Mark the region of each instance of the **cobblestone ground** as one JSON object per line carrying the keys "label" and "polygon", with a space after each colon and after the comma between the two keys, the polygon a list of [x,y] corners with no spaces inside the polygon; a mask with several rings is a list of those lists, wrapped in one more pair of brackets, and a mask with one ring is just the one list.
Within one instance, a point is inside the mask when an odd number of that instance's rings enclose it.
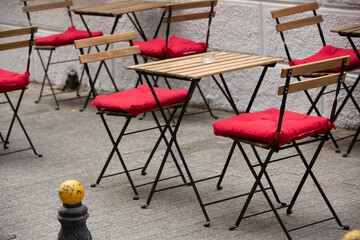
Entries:
{"label": "cobblestone ground", "polygon": [[[164,191],[156,192],[148,209],[141,209],[140,205],[145,202],[152,185],[146,185],[138,189],[141,198],[137,201],[132,200],[133,194],[125,174],[103,179],[96,188],[89,187],[95,181],[111,149],[111,144],[100,119],[95,113],[95,109],[89,107],[83,112],[75,111],[80,109],[84,99],[62,102],[60,110],[55,111],[53,99],[49,97],[43,99],[39,104],[34,104],[41,85],[32,83],[27,91],[21,108],[20,115],[38,151],[43,157],[39,158],[29,151],[0,156],[0,239],[43,240],[56,239],[61,226],[57,219],[57,210],[61,205],[58,195],[58,189],[65,180],[76,179],[84,185],[86,194],[83,202],[88,207],[90,216],[87,221],[87,225],[94,239],[260,239],[286,239],[285,235],[272,212],[245,219],[236,231],[229,231],[228,227],[234,224],[246,198],[238,198],[205,207],[211,220],[211,227],[205,229],[202,225],[205,219],[191,187],[186,186]],[[346,158],[335,152],[331,142],[327,142],[313,170],[342,222],[354,229],[360,229],[360,143],[356,144],[351,154]],[[194,178],[199,179],[220,173],[231,146],[231,140],[212,135],[212,124],[215,120],[207,114],[186,116],[178,136],[178,141]],[[197,183],[202,200],[206,202],[247,192],[252,186],[254,179],[237,149],[231,162],[220,191],[216,189],[216,179]],[[287,215],[284,209],[278,211],[287,227],[291,228],[332,216],[311,179],[309,177],[291,215]],[[289,202],[305,170],[303,163],[298,158],[271,164],[268,171],[282,201]],[[157,130],[125,137],[120,150],[129,167],[141,166],[147,158],[158,135]],[[340,239],[347,232],[338,227],[336,221],[332,220],[290,233],[294,239]],[[139,184],[154,180],[165,146],[161,145],[149,167],[144,177],[138,171],[131,174],[135,183]],[[29,146],[16,122],[8,151],[0,148],[0,153]],[[256,193],[249,207],[248,214],[270,209],[262,193]],[[0,131],[4,133],[10,117],[7,105],[1,105]],[[143,121],[136,119],[131,123],[130,129],[136,129],[145,126],[153,126],[152,118],[149,114]],[[111,117],[109,121],[110,128],[118,132],[124,121],[122,118]],[[168,161],[165,166],[163,177],[176,174],[173,161]],[[109,174],[122,169],[118,159],[114,158],[108,169]],[[181,178],[173,179],[159,183],[159,188],[181,183]],[[339,129],[333,133],[338,138],[355,132]],[[350,142],[349,138],[339,142],[342,153],[346,150]],[[214,111],[221,118],[232,116],[232,112]],[[304,148],[305,155],[310,156],[314,150],[312,146]],[[74,96],[74,93],[67,93],[58,98]],[[190,108],[189,114],[199,109]],[[247,153],[252,150],[246,147]]]}

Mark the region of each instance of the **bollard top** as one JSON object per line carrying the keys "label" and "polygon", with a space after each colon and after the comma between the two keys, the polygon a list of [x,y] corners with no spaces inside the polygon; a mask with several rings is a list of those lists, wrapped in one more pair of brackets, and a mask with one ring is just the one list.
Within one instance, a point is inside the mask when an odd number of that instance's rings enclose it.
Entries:
{"label": "bollard top", "polygon": [[360,230],[354,230],[352,231],[351,231],[345,234],[341,239],[342,240],[360,240]]}
{"label": "bollard top", "polygon": [[75,205],[80,204],[84,196],[84,189],[82,185],[77,181],[72,179],[66,181],[61,184],[59,191],[59,197],[62,202],[67,205]]}

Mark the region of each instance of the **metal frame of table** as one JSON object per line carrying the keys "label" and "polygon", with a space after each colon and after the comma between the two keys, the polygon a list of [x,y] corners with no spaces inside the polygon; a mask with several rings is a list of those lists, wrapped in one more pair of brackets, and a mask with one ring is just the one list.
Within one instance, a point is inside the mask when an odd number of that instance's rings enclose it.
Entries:
{"label": "metal frame of table", "polygon": [[[285,61],[281,58],[276,58],[256,56],[223,52],[215,52],[215,62],[211,63],[202,63],[200,54],[148,63],[131,66],[128,66],[127,69],[134,70],[139,74],[143,75],[152,92],[157,103],[162,116],[167,123],[167,117],[156,95],[149,79],[149,76],[157,76],[186,81],[190,82],[189,90],[182,109],[173,130],[169,125],[168,127],[171,137],[154,182],[146,203],[141,208],[147,208],[150,204],[152,197],[154,193],[165,189],[155,189],[160,178],[163,169],[171,148],[174,143],[179,150],[178,143],[176,139],[176,135],[178,131],[187,107],[194,91],[201,79],[207,77],[211,77],[222,92],[236,114],[240,114],[238,110],[227,85],[223,74],[229,72],[262,66],[263,70],[261,74],[246,110],[246,112],[249,112],[266,73],[268,67],[274,67],[276,63]],[[199,203],[206,220],[204,227],[210,226],[210,219],[205,208],[205,206],[248,195],[243,194],[232,197],[206,203],[203,203],[195,183],[221,177],[223,175],[218,175],[194,181],[181,150],[179,154],[189,179],[190,183],[181,184],[165,188],[169,189],[187,185],[191,185]],[[218,75],[223,85],[223,88],[216,77]]]}
{"label": "metal frame of table", "polygon": [[[360,24],[356,24],[358,25],[353,25],[331,30],[331,32],[337,33],[341,36],[343,36],[347,38],[351,46],[355,52],[360,62],[360,54],[354,43],[353,39],[351,38],[360,38]],[[360,114],[360,108],[353,97],[352,94],[360,81],[360,73],[347,95],[339,109],[341,112],[341,110],[344,106],[349,98],[352,98],[354,105]],[[350,153],[355,143],[356,142],[360,141],[360,139],[357,139],[360,133],[360,126],[359,126],[356,131],[354,135],[350,136],[354,136],[346,152],[341,156],[346,157],[350,154]],[[336,114],[335,117],[336,118],[338,114]]]}

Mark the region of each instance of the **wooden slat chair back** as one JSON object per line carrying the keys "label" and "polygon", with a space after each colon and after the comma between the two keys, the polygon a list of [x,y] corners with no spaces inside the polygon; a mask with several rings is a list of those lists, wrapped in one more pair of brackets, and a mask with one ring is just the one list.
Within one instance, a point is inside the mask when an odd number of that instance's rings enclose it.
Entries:
{"label": "wooden slat chair back", "polygon": [[[170,4],[166,6],[165,11],[168,15],[164,17],[163,23],[167,24],[166,33],[166,37],[165,50],[168,45],[168,41],[170,33],[170,29],[171,23],[203,19],[208,19],[208,24],[205,44],[209,44],[210,29],[212,18],[215,17],[215,13],[214,8],[217,4],[217,0],[203,0],[205,1],[192,2],[180,3],[176,3]],[[186,10],[198,9],[201,8],[211,8],[204,12],[200,12],[181,14],[176,14],[177,11]]]}
{"label": "wooden slat chair back", "polygon": [[25,71],[29,71],[30,63],[30,57],[32,49],[34,42],[34,35],[37,31],[38,30],[38,26],[29,26],[31,27],[26,27],[13,29],[5,30],[0,30],[0,38],[7,38],[21,36],[27,35],[27,39],[19,40],[8,41],[3,43],[0,43],[0,51],[13,49],[27,47],[29,48],[28,53],[27,66],[27,70]]}
{"label": "wooden slat chair back", "polygon": [[[289,61],[293,61],[292,60],[290,53],[286,44],[284,34],[283,32],[294,29],[313,25],[317,25],[319,33],[323,46],[327,45],[326,44],[322,29],[320,24],[323,20],[322,16],[317,14],[316,10],[320,8],[317,2],[312,2],[310,3],[304,4],[292,7],[276,10],[271,12],[272,16],[276,21],[276,29],[280,34],[285,47],[285,50]],[[280,23],[279,18],[303,13],[312,12],[314,16],[310,17],[301,18],[296,20]]]}
{"label": "wooden slat chair back", "polygon": [[[88,64],[93,62],[102,61],[133,55],[134,60],[135,64],[138,64],[137,54],[140,54],[140,50],[139,46],[133,46],[133,40],[136,39],[136,34],[134,31],[128,32],[115,34],[104,36],[90,38],[77,40],[74,41],[75,48],[80,50],[81,55],[79,57],[79,61],[84,64],[85,70],[89,78],[90,85],[93,96],[97,95],[96,91],[93,85],[93,81],[90,72]],[[96,52],[97,53],[89,53],[85,54],[84,48],[95,47],[102,45],[112,44],[113,43],[123,42],[128,41],[131,47],[124,47],[116,49]]]}
{"label": "wooden slat chair back", "polygon": [[[140,50],[139,46],[133,46],[133,40],[136,39],[136,35],[134,31],[130,31],[132,32],[120,33],[106,36],[90,38],[87,39],[77,40],[74,43],[76,48],[81,50],[84,48],[92,47],[109,44],[126,41],[129,41],[131,47],[126,47],[117,49],[104,51],[94,53],[86,54],[79,55],[79,59],[82,64],[86,64],[91,62],[102,61],[122,57],[134,55],[136,59],[136,54],[140,54]],[[135,62],[137,63],[137,59]]]}
{"label": "wooden slat chair back", "polygon": [[[70,7],[74,5],[73,4],[72,0],[68,0],[45,3],[38,3],[40,4],[35,3],[31,3],[31,5],[28,5],[28,2],[33,2],[37,0],[20,0],[24,5],[22,9],[24,13],[26,13],[30,25],[32,25],[31,20],[30,13],[32,12],[36,12],[41,11],[54,9],[61,8],[67,8],[67,10],[69,10]],[[69,11],[67,11],[71,22],[71,25],[73,25],[73,22],[71,12]]]}

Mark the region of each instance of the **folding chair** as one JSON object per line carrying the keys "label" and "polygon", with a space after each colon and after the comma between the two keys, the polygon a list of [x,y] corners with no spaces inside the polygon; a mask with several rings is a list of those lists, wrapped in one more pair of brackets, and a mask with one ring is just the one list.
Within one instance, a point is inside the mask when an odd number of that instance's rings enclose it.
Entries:
{"label": "folding chair", "polygon": [[[154,111],[157,110],[157,104],[148,85],[143,84],[135,88],[118,92],[108,95],[97,96],[95,89],[93,87],[93,95],[96,96],[91,105],[95,106],[98,110],[97,114],[100,116],[111,141],[113,147],[109,155],[95,184],[91,185],[94,187],[99,184],[102,178],[108,177],[125,173],[134,193],[133,199],[136,200],[140,197],[135,187],[147,185],[147,183],[135,186],[130,175],[130,171],[141,170],[142,175],[146,175],[146,170],[154,154],[162,140],[168,145],[168,141],[165,135],[166,130],[172,131],[169,123],[173,118],[177,110],[182,107],[187,94],[187,90],[176,90],[156,88],[156,93],[160,95],[159,99],[163,108],[174,108],[170,116],[165,125],[161,125]],[[136,38],[136,34],[133,30],[132,32],[120,33],[111,35],[80,40],[75,40],[75,47],[80,50],[81,54],[79,57],[81,63],[84,64],[85,70],[90,80],[92,79],[88,64],[91,63],[129,56],[133,56],[136,65],[138,63],[137,56],[140,52],[139,46],[134,46],[132,40]],[[128,169],[118,147],[123,137],[127,135],[139,133],[156,129],[160,130],[160,135],[144,166],[132,169]],[[147,112],[151,112],[157,126],[129,132],[127,131],[130,121],[138,115]],[[121,48],[88,54],[84,54],[84,48],[92,47],[102,45],[117,43],[123,41],[129,41],[130,47]],[[124,117],[126,120],[116,141],[104,116],[111,116]],[[104,175],[111,160],[116,152],[124,171],[108,175]],[[185,183],[186,181],[173,152],[171,152],[174,162],[180,174],[169,178],[179,177],[180,176]],[[138,77],[141,81],[141,76]]]}
{"label": "folding chair", "polygon": [[[241,114],[231,118],[218,121],[213,124],[214,131],[215,135],[220,136],[227,137],[233,140],[232,149],[237,146],[256,180],[252,187],[239,216],[234,226],[230,227],[230,231],[236,229],[244,218],[257,215],[268,212],[273,212],[285,233],[288,239],[291,239],[289,232],[302,228],[333,219],[335,219],[339,226],[349,230],[349,227],[342,224],[321,187],[312,169],[316,160],[319,155],[324,144],[328,139],[330,131],[334,128],[334,117],[337,106],[337,99],[341,84],[345,79],[346,74],[344,70],[349,61],[349,56],[345,56],[297,66],[286,67],[282,70],[281,77],[286,79],[284,85],[279,86],[278,95],[282,95],[282,99],[280,109],[269,109],[261,112]],[[299,156],[306,168],[305,173],[302,178],[289,205],[277,207],[275,207],[262,182],[262,179],[266,172],[266,169],[269,163],[278,162]],[[288,230],[285,226],[277,210],[281,208],[287,207],[287,213],[290,214],[306,180],[310,174],[311,179],[312,179],[333,216],[329,218]],[[332,107],[330,119],[319,116],[311,116],[285,110],[287,101],[288,94],[325,86],[336,84],[336,89],[335,98]],[[245,216],[246,211],[252,198],[258,186],[272,209],[263,212]],[[337,67],[341,67],[340,72],[296,82],[290,82],[291,78],[295,77],[308,73],[316,72]],[[299,147],[309,144],[313,145],[318,142],[313,156],[309,162],[306,158]],[[249,144],[257,160],[261,164],[253,164],[242,145]],[[295,154],[276,159],[272,159],[275,154],[286,149],[295,149]],[[264,161],[261,160],[257,148],[269,150]],[[226,163],[223,170],[224,175],[227,165],[231,158],[233,152],[230,152]],[[254,168],[260,166],[260,170],[256,172]],[[308,138],[315,134],[318,138]],[[219,178],[218,186],[221,184],[222,178]]]}
{"label": "folding chair", "polygon": [[[87,31],[83,30],[77,30],[74,25],[71,13],[68,8],[73,5],[72,0],[65,0],[56,2],[52,1],[45,3],[34,3],[34,0],[20,0],[25,5],[22,9],[25,14],[26,12],[30,27],[32,24],[30,14],[31,12],[46,11],[54,9],[58,9],[58,10],[62,9],[68,13],[69,18],[71,25],[64,33],[38,38],[37,39],[35,49],[36,49],[42,66],[44,71],[43,81],[38,100],[34,103],[39,103],[42,97],[49,96],[53,96],[56,106],[55,110],[59,110],[59,102],[69,100],[75,99],[80,97],[79,90],[84,73],[84,69],[82,72],[79,85],[76,93],[77,97],[73,98],[64,99],[58,100],[56,95],[64,92],[55,92],[51,81],[48,74],[50,66],[51,65],[69,62],[73,61],[77,61],[77,59],[73,59],[53,62],[52,60],[53,52],[59,48],[65,46],[72,45],[74,40],[79,39],[88,38],[92,36],[101,36],[103,32],[91,32],[91,36]],[[50,87],[51,94],[47,94],[43,95],[44,87],[46,80]],[[49,52],[46,63],[41,52]],[[111,77],[112,82],[117,90],[114,82]],[[32,4],[28,5],[28,2]],[[111,73],[108,71],[109,75]],[[90,52],[90,48],[88,51]]]}
{"label": "folding chair", "polygon": [[[27,65],[26,70],[24,74],[20,74],[15,72],[8,71],[0,68],[0,93],[3,93],[5,96],[7,101],[0,103],[1,104],[9,103],[10,107],[13,112],[13,114],[8,131],[4,136],[0,133],[0,138],[2,143],[4,143],[4,148],[7,149],[9,142],[10,136],[16,118],[25,135],[31,147],[23,149],[5,153],[0,155],[6,155],[11,153],[23,151],[32,149],[35,155],[42,158],[42,155],[38,154],[35,149],[27,132],[18,114],[21,102],[25,91],[29,82],[29,77],[30,57],[34,41],[34,33],[37,32],[37,26],[33,26],[31,27],[27,27],[5,30],[0,30],[0,38],[7,38],[21,36],[26,36],[29,38],[22,40],[14,40],[4,43],[0,43],[0,51],[8,50],[26,47],[28,48],[28,52]],[[15,91],[20,91],[20,94],[17,103],[13,102],[10,97],[13,94],[7,94]]]}
{"label": "folding chair", "polygon": [[[320,24],[323,20],[322,16],[318,15],[316,11],[319,7],[317,2],[312,2],[292,7],[276,10],[271,12],[272,16],[276,21],[276,29],[280,34],[290,66],[293,66],[311,62],[318,61],[341,56],[350,55],[350,60],[349,64],[346,68],[347,72],[360,68],[360,61],[357,57],[355,51],[352,49],[342,49],[326,44],[323,32]],[[315,54],[307,58],[294,60],[291,55],[287,42],[285,40],[285,36],[284,32],[295,29],[311,26],[318,29],[319,34],[323,46],[321,50]],[[345,89],[347,95],[335,115],[335,119],[338,117],[349,98],[351,99],[360,114],[360,108],[352,94],[360,80],[360,74],[352,86],[347,86],[346,83],[342,83],[343,89]],[[334,90],[325,92],[326,86],[319,91],[319,92],[314,101],[308,91],[304,92],[312,105],[307,113],[309,116],[314,110],[318,116],[321,116],[320,112],[316,106],[322,95],[334,92]],[[324,69],[327,70],[321,73],[305,74],[304,77],[311,77],[328,74],[330,72],[339,72],[340,69]],[[299,14],[306,17],[294,20],[280,23],[279,18],[292,17]],[[340,149],[336,141],[330,133],[331,139],[335,147],[335,152],[340,152]],[[308,37],[304,33],[302,37]],[[307,14],[313,15],[310,18]],[[301,80],[299,75],[298,80]]]}
{"label": "folding chair", "polygon": [[[181,3],[171,3],[167,5],[164,12],[163,21],[167,26],[166,29],[166,35],[165,39],[160,39],[156,38],[159,32],[161,25],[159,25],[154,35],[154,39],[143,42],[134,42],[134,45],[140,45],[141,53],[146,63],[148,59],[155,60],[155,61],[170,58],[185,56],[193,54],[206,52],[209,46],[210,27],[211,25],[212,19],[215,15],[214,7],[217,5],[217,0],[204,0],[200,1]],[[183,38],[180,38],[174,35],[170,37],[171,28],[171,23],[183,22],[186,21],[198,20],[201,19],[208,19],[207,28],[203,28],[206,30],[206,42],[195,42],[191,40]],[[210,115],[216,119],[218,118],[213,114],[207,101],[199,85],[197,85],[197,89],[198,89]],[[171,87],[166,77],[164,79],[167,87],[171,89]],[[153,78],[154,86],[157,86],[158,79],[158,78]],[[198,12],[199,7],[201,9],[207,8],[206,12]],[[185,12],[185,14],[179,14]]]}

